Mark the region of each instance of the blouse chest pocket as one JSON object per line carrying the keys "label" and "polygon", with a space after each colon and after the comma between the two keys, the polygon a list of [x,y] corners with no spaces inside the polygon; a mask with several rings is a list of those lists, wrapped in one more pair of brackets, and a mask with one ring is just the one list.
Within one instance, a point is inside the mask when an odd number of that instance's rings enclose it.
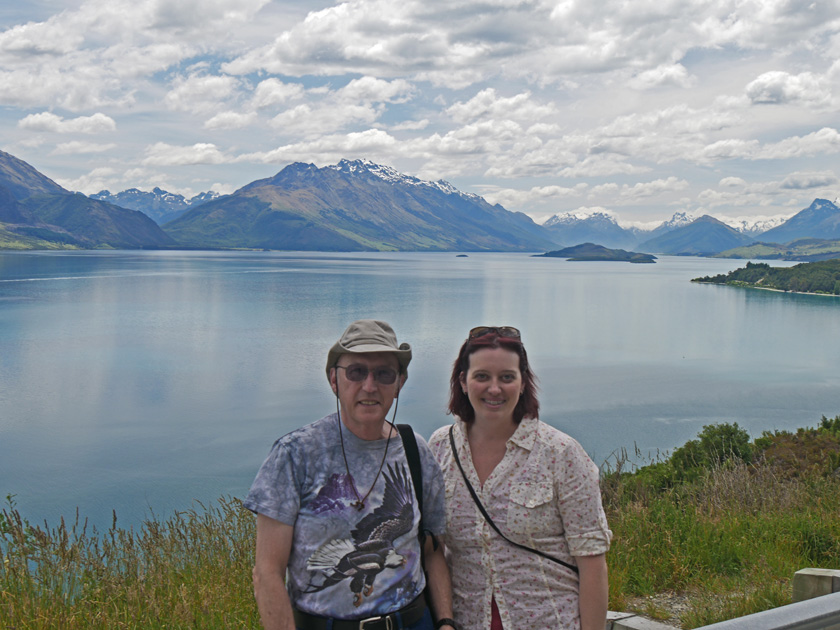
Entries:
{"label": "blouse chest pocket", "polygon": [[512,484],[510,491],[510,498],[507,515],[507,527],[512,533],[523,534],[539,538],[547,536],[555,536],[562,532],[562,526],[555,506],[553,485],[548,480],[539,482],[517,483]]}

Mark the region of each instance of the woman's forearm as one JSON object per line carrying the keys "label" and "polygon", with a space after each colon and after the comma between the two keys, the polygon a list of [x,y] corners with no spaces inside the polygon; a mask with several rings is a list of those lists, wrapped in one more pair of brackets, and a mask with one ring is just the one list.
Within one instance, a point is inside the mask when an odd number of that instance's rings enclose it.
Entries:
{"label": "woman's forearm", "polygon": [[[426,541],[425,550],[425,567],[427,574],[434,617],[438,619],[445,618],[453,618],[450,574],[445,560],[443,542],[435,550],[430,536]],[[446,629],[450,626],[442,626]]]}
{"label": "woman's forearm", "polygon": [[580,630],[603,630],[605,626],[608,606],[608,582],[607,567],[605,554],[594,556],[576,557],[580,573],[579,594]]}

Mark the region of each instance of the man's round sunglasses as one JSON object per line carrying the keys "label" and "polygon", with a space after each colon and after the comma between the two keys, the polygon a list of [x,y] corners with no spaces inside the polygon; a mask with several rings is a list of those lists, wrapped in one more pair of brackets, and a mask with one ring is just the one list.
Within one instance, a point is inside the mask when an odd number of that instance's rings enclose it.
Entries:
{"label": "man's round sunglasses", "polygon": [[347,379],[354,382],[361,382],[366,380],[369,374],[373,375],[374,381],[384,385],[388,385],[392,384],[396,381],[398,374],[396,370],[390,367],[376,367],[371,370],[366,365],[360,364],[353,364],[346,366],[334,366],[338,369],[344,369]]}
{"label": "man's round sunglasses", "polygon": [[521,339],[521,333],[517,328],[509,326],[500,326],[496,327],[486,326],[479,326],[471,329],[469,333],[469,338],[472,339],[486,335],[486,334],[495,333],[502,337],[517,339]]}

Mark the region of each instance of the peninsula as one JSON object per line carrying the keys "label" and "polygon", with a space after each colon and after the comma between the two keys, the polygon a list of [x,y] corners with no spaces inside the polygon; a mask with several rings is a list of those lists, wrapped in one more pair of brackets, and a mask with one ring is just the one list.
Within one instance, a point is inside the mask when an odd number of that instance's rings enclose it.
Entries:
{"label": "peninsula", "polygon": [[610,249],[603,246],[591,243],[585,243],[574,246],[565,248],[560,250],[550,251],[544,254],[534,256],[539,257],[545,257],[564,258],[571,261],[620,261],[634,263],[654,263],[657,257],[650,254],[631,252],[621,249]]}
{"label": "peninsula", "polygon": [[747,262],[746,267],[724,274],[692,279],[692,282],[718,284],[790,292],[826,295],[840,295],[840,258],[830,260],[804,263],[784,268],[771,267],[766,263],[757,263]]}

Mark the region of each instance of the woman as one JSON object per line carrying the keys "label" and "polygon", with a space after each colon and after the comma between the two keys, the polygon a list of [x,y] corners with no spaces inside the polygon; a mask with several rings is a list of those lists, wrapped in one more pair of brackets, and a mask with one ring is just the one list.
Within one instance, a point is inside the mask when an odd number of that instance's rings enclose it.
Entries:
{"label": "woman", "polygon": [[[446,522],[445,547],[452,577],[454,617],[462,630],[578,629],[601,630],[605,627],[608,590],[605,556],[611,537],[601,503],[598,469],[574,439],[538,420],[539,405],[535,381],[519,331],[512,327],[482,327],[474,328],[462,346],[452,370],[449,411],[459,419],[453,426],[436,430],[429,443],[443,471],[446,483]],[[467,487],[465,476],[485,510],[505,539],[487,522]],[[553,558],[538,555],[534,549]]]}

